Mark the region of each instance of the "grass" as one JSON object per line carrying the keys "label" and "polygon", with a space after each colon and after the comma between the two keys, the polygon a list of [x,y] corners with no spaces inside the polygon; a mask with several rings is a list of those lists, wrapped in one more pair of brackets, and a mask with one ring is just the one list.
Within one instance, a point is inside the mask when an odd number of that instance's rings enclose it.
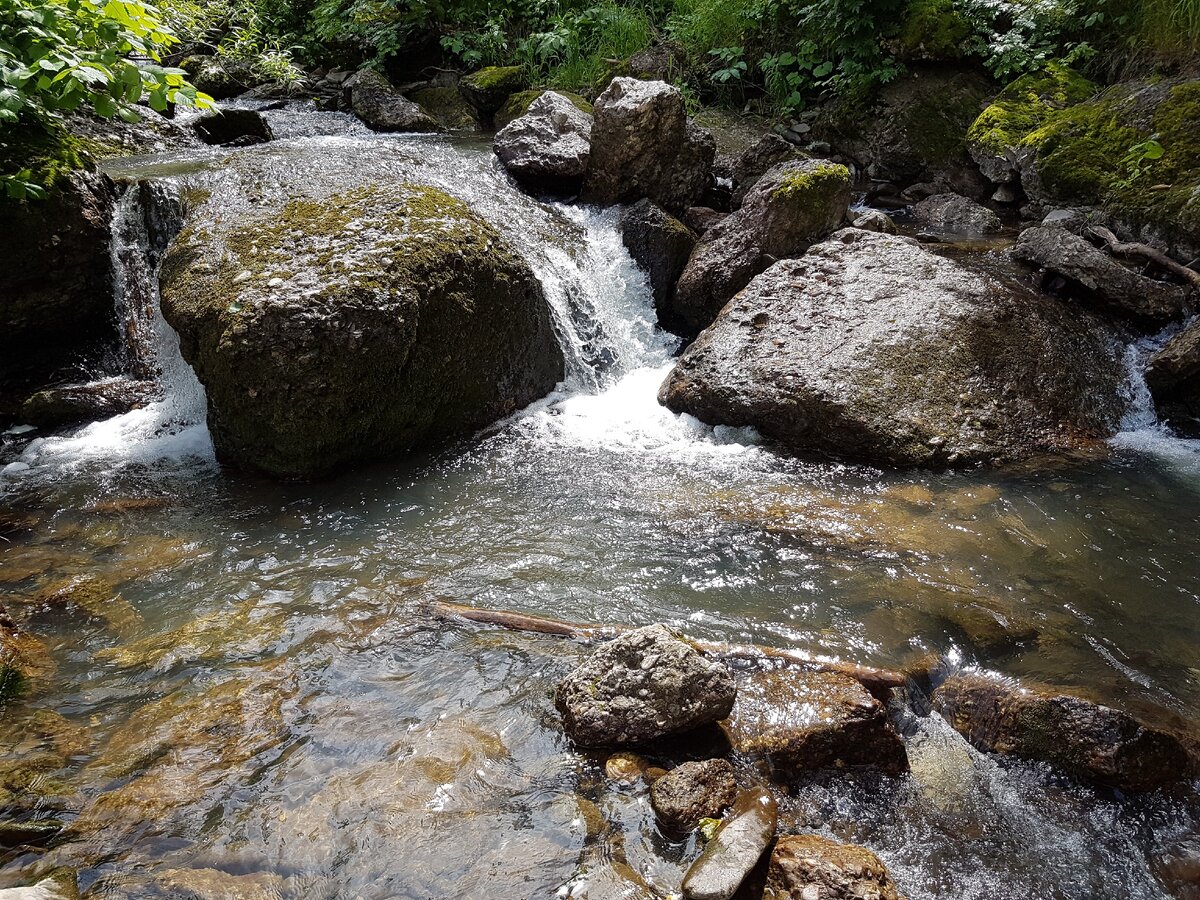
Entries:
{"label": "grass", "polygon": [[1160,56],[1185,64],[1188,68],[1195,69],[1200,66],[1200,59],[1196,58],[1200,51],[1200,0],[1141,0],[1138,12],[1138,34],[1142,42]]}

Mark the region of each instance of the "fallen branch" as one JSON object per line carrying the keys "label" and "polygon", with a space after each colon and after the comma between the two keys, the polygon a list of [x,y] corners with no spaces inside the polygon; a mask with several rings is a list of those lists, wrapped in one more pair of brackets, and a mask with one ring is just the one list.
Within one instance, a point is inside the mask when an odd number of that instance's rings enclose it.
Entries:
{"label": "fallen branch", "polygon": [[[756,645],[718,643],[688,639],[696,648],[713,657],[755,661],[774,660],[815,672],[829,672],[847,675],[859,681],[870,693],[884,700],[891,689],[905,686],[907,679],[903,673],[814,656],[803,651]],[[503,627],[511,630],[556,636],[585,641],[606,641],[632,630],[631,626],[571,622],[513,611],[484,609],[439,599],[430,604],[430,612],[435,618],[452,622],[466,622]]]}
{"label": "fallen branch", "polygon": [[1179,277],[1194,287],[1200,288],[1200,272],[1195,271],[1179,263],[1166,254],[1145,244],[1120,241],[1111,230],[1101,226],[1092,226],[1088,233],[1103,242],[1105,249],[1114,256],[1135,261],[1147,262]]}

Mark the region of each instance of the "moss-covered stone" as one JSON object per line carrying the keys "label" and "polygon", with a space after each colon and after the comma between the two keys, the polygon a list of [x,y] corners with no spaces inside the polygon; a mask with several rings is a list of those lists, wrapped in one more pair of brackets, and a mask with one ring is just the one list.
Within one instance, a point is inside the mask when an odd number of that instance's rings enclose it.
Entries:
{"label": "moss-covered stone", "polygon": [[1053,118],[1060,111],[1091,98],[1098,91],[1094,84],[1062,63],[1050,62],[1039,72],[1024,75],[1006,87],[978,117],[967,132],[973,153],[1000,155],[1021,144],[1025,136]]}
{"label": "moss-covered stone", "polygon": [[454,87],[428,87],[414,91],[411,95],[412,101],[419,105],[426,113],[443,127],[452,130],[469,130],[475,128],[477,123],[472,108]]}
{"label": "moss-covered stone", "polygon": [[833,163],[818,162],[808,167],[795,167],[788,170],[773,189],[771,195],[772,200],[792,200],[803,196],[821,203],[828,195],[843,192],[850,181],[850,173],[845,166]]}
{"label": "moss-covered stone", "polygon": [[[59,187],[63,180],[79,170],[90,171],[95,169],[94,149],[88,141],[74,136],[61,127],[47,128],[35,123],[23,123],[16,126],[8,126],[0,131],[0,173],[11,174],[27,169],[31,172],[31,181],[52,191]],[[9,202],[0,197],[0,203]]]}
{"label": "moss-covered stone", "polygon": [[909,6],[907,16],[896,39],[896,47],[900,58],[910,60],[948,61],[961,59],[966,54],[969,40],[973,32],[972,27],[954,0],[914,0]]}
{"label": "moss-covered stone", "polygon": [[[531,90],[520,91],[510,96],[494,116],[495,127],[499,130],[525,113],[533,102],[549,88],[536,88]],[[565,97],[580,110],[590,115],[593,111],[592,104],[579,94],[556,90],[555,92]]]}
{"label": "moss-covered stone", "polygon": [[484,126],[491,124],[493,115],[499,110],[510,95],[522,90],[525,86],[524,70],[516,65],[511,67],[487,67],[463,77],[459,82],[458,89],[462,96],[478,113]]}
{"label": "moss-covered stone", "polygon": [[181,335],[182,349],[208,391],[210,429],[219,454],[227,461],[281,477],[325,475],[348,463],[402,452],[480,428],[545,394],[563,375],[563,357],[550,324],[548,307],[533,273],[494,229],[459,200],[432,187],[403,183],[355,190],[321,199],[297,199],[248,219],[206,225],[203,210],[177,240],[163,266],[163,313]]}

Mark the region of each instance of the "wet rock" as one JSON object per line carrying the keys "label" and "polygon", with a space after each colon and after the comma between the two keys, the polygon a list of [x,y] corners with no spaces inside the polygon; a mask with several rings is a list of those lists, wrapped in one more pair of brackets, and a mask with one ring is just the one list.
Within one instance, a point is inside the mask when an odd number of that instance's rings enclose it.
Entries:
{"label": "wet rock", "polygon": [[661,823],[672,833],[684,833],[694,829],[702,818],[718,818],[724,810],[735,801],[737,785],[732,765],[724,759],[711,759],[702,761],[685,762],[654,782],[651,789],[651,803]]}
{"label": "wet rock", "polygon": [[683,271],[696,242],[696,236],[689,228],[648,199],[644,198],[621,212],[620,225],[624,244],[634,261],[648,274],[659,322],[669,322],[672,312],[672,301],[676,283]]}
{"label": "wet rock", "polygon": [[31,692],[37,681],[51,675],[57,670],[57,666],[49,650],[43,642],[34,636],[16,627],[4,614],[4,621],[0,625],[0,703]]}
{"label": "wet rock", "polygon": [[732,178],[734,185],[731,201],[734,210],[741,206],[747,194],[764,174],[781,163],[806,159],[807,155],[800,151],[788,141],[776,134],[768,133],[738,156],[732,163]]}
{"label": "wet rock", "polygon": [[345,81],[343,87],[347,104],[357,117],[373,130],[384,132],[424,133],[441,131],[441,126],[415,103],[405,97],[393,87],[383,75],[374,69],[362,69]]}
{"label": "wet rock", "polygon": [[473,431],[517,410],[548,392],[563,376],[563,358],[541,287],[529,267],[491,226],[462,202],[437,189],[403,182],[316,199],[291,199],[283,206],[220,223],[222,243],[215,246],[205,227],[187,227],[173,244],[162,270],[162,313],[181,335],[181,349],[207,390],[209,427],[219,456],[225,461],[286,479],[326,475],[353,463],[399,454]]}
{"label": "wet rock", "polygon": [[204,143],[212,145],[232,145],[243,146],[273,140],[273,131],[262,113],[255,110],[228,108],[204,113],[195,120],[193,127],[197,135]]}
{"label": "wet rock", "polygon": [[698,235],[702,235],[728,217],[729,213],[716,210],[709,207],[691,207],[684,212],[682,219],[683,223]]}
{"label": "wet rock", "polygon": [[638,754],[629,752],[622,752],[611,755],[605,762],[605,775],[609,780],[624,784],[631,784],[644,778],[648,765],[647,761]]}
{"label": "wet rock", "polygon": [[188,75],[189,81],[201,92],[208,94],[216,100],[223,100],[238,96],[263,80],[255,76],[248,66],[241,65],[212,56],[194,55],[183,58],[179,65]]}
{"label": "wet rock", "polygon": [[508,172],[523,185],[533,190],[562,194],[578,194],[588,168],[592,117],[578,109],[569,99],[552,91],[547,91],[531,103],[527,111],[498,132],[494,141],[494,151]]}
{"label": "wet rock", "polygon": [[1173,900],[1200,900],[1200,835],[1193,834],[1172,844],[1153,858],[1153,869]]}
{"label": "wet rock", "polygon": [[273,873],[257,873],[237,875],[210,868],[169,869],[155,876],[155,882],[178,900],[216,900],[222,898],[241,900],[277,900],[284,895],[285,882],[281,876]]}
{"label": "wet rock", "polygon": [[[525,114],[533,102],[546,93],[546,89],[535,89],[516,92],[507,98],[503,106],[495,113],[494,121],[496,129],[502,129],[516,119]],[[593,105],[580,95],[566,91],[557,90],[553,92],[569,100],[578,110],[590,117],[593,112]]]}
{"label": "wet rock", "polygon": [[673,306],[676,317],[691,334],[708,326],[730,299],[775,260],[799,255],[812,243],[843,223],[851,196],[849,172],[842,166],[820,161],[796,161],[780,164],[758,180],[738,211],[705,233],[697,245],[677,285]]}
{"label": "wet rock", "polygon": [[431,85],[413,91],[409,98],[443,128],[451,130],[472,130],[476,128],[477,122],[473,110],[454,86]]}
{"label": "wet rock", "polygon": [[500,110],[510,96],[522,90],[525,86],[523,70],[518,66],[511,67],[486,67],[463,77],[458,84],[458,91],[477,113],[480,121],[487,128],[493,124],[495,113]]}
{"label": "wet rock", "polygon": [[0,243],[0,390],[43,383],[57,372],[116,339],[112,322],[111,225],[118,189],[106,175],[80,173],[58,181],[50,197],[33,203],[0,203],[0,233],[6,236]]}
{"label": "wet rock", "polygon": [[642,743],[718,721],[728,715],[734,701],[735,689],[732,677],[724,664],[707,660],[663,625],[651,625],[626,633],[598,648],[583,664],[559,683],[554,702],[562,715],[567,732],[582,747],[615,747]]}
{"label": "wet rock", "polygon": [[1127,791],[1147,791],[1191,776],[1192,766],[1188,755],[1178,737],[1146,726],[1124,712],[1077,697],[1056,693],[1048,689],[1025,689],[986,675],[967,673],[951,677],[933,693],[934,707],[972,744],[982,750],[1050,763],[1077,777]]}
{"label": "wet rock", "polygon": [[863,847],[839,843],[817,835],[787,835],[779,839],[772,853],[763,900],[900,900],[900,895],[886,868],[875,854]]}
{"label": "wet rock", "polygon": [[31,886],[0,889],[0,900],[77,900],[78,894],[74,876],[68,873],[53,875],[39,881]]}
{"label": "wet rock", "polygon": [[568,896],[573,900],[656,900],[659,896],[639,873],[626,863],[618,860],[597,859],[589,864],[585,876],[570,883]]}
{"label": "wet rock", "polygon": [[1189,437],[1200,437],[1200,322],[1195,322],[1170,340],[1149,358],[1145,374],[1146,383],[1151,392],[1160,418],[1181,435]]}
{"label": "wet rock", "polygon": [[897,234],[897,228],[893,220],[887,214],[877,210],[867,210],[853,218],[853,227],[868,231],[886,234]]}
{"label": "wet rock", "polygon": [[0,847],[11,848],[22,846],[40,846],[52,840],[63,829],[63,824],[60,820],[48,819],[39,819],[24,821],[0,821]]}
{"label": "wet rock", "polygon": [[968,234],[989,234],[1002,230],[1002,224],[997,214],[981,204],[960,195],[943,193],[927,197],[916,204],[912,210],[914,218],[923,224],[950,231]]}
{"label": "wet rock", "polygon": [[55,580],[43,586],[28,599],[34,614],[42,616],[51,615],[65,608],[73,608],[102,623],[108,628],[119,634],[127,634],[137,629],[143,618],[132,605],[117,593],[115,587],[104,578],[93,574],[83,574]]}
{"label": "wet rock", "polygon": [[768,791],[762,788],[752,788],[739,793],[730,813],[724,820],[697,860],[688,870],[683,879],[682,892],[686,900],[730,900],[774,838],[778,816],[777,803]]}
{"label": "wet rock", "polygon": [[1192,308],[1195,298],[1189,288],[1152,279],[1127,268],[1107,253],[1095,247],[1083,238],[1061,227],[1041,226],[1024,229],[1012,251],[1016,258],[1045,270],[1066,280],[1066,293],[1096,303],[1107,311],[1150,326],[1161,326],[1186,315]]}
{"label": "wet rock", "polygon": [[23,424],[29,424],[45,430],[67,427],[108,418],[142,407],[157,398],[160,389],[152,382],[121,378],[113,378],[100,381],[51,387],[33,394],[23,402],[17,415]]}
{"label": "wet rock", "polygon": [[618,76],[595,101],[590,168],[585,184],[584,199],[597,204],[628,203],[646,197],[673,214],[679,214],[689,207],[697,205],[711,184],[715,145],[708,132],[688,121],[682,94],[674,87],[662,82],[646,82]]}
{"label": "wet rock", "polygon": [[796,669],[757,672],[739,686],[738,698],[727,728],[737,750],[765,761],[773,776],[782,781],[793,781],[814,770],[852,766],[873,766],[894,775],[908,768],[904,745],[888,719],[886,708],[852,677],[835,673],[807,672]]}
{"label": "wet rock", "polygon": [[660,390],[660,401],[676,412],[686,412],[710,424],[753,426],[794,451],[814,451],[896,465],[970,464],[1084,446],[1114,434],[1124,407],[1119,395],[1124,378],[1115,335],[1102,321],[1075,308],[933,254],[905,238],[846,229],[798,259],[777,262],[739,294],[682,357]]}

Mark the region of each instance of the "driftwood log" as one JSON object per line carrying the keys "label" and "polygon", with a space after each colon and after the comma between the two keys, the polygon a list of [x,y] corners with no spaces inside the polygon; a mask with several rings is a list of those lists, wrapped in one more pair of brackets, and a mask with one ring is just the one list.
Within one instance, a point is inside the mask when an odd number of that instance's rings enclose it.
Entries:
{"label": "driftwood log", "polygon": [[1125,259],[1150,264],[1178,277],[1195,288],[1200,288],[1200,273],[1179,263],[1166,254],[1145,244],[1120,241],[1112,231],[1102,226],[1094,226],[1089,229],[1089,233],[1103,244],[1105,249],[1114,256]]}
{"label": "driftwood log", "polygon": [[[753,662],[776,661],[811,671],[840,673],[858,680],[868,691],[884,701],[891,689],[905,686],[909,680],[903,673],[815,656],[803,651],[748,644],[729,644],[689,639],[690,643],[705,654],[716,658],[745,660]],[[631,630],[632,626],[571,622],[513,611],[485,609],[439,599],[430,604],[429,611],[434,618],[449,622],[467,622],[501,627],[517,631],[549,635],[584,641],[607,641]]]}

